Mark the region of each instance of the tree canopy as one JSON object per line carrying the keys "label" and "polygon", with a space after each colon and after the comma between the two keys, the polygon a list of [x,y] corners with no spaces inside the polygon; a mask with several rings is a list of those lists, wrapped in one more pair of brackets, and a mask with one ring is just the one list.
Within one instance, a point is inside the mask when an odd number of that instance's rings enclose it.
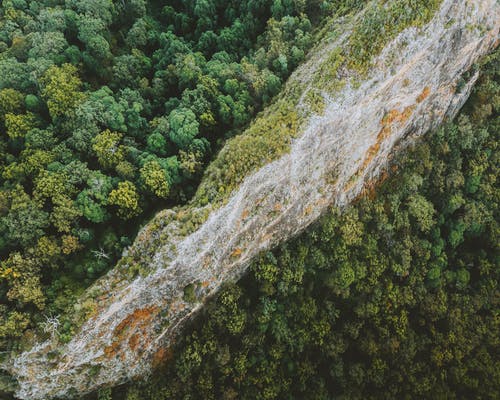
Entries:
{"label": "tree canopy", "polygon": [[[226,0],[171,1],[168,5],[158,1],[65,0],[5,0],[0,6],[0,143],[0,270],[0,283],[0,321],[10,328],[0,330],[0,350],[16,346],[19,329],[40,333],[44,315],[58,315],[71,306],[72,298],[116,262],[124,247],[131,242],[139,226],[156,210],[185,202],[193,195],[205,167],[226,139],[236,134],[277,94],[286,78],[304,57],[311,42],[311,32],[320,10],[339,6],[334,2],[308,6],[301,2],[276,3],[270,0],[253,0],[246,2]],[[60,333],[64,340],[71,337],[67,328]]]}

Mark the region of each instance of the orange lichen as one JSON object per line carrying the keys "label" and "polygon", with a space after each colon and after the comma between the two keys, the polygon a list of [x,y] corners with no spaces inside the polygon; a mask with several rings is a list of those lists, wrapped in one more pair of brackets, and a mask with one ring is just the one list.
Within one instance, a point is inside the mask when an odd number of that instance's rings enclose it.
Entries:
{"label": "orange lichen", "polygon": [[415,107],[413,106],[408,106],[401,112],[395,109],[390,110],[384,117],[381,122],[382,123],[382,127],[377,136],[376,141],[368,150],[364,161],[359,171],[363,171],[368,166],[375,156],[379,151],[382,142],[390,135],[392,130],[392,126],[394,123],[403,124],[408,120],[412,113]]}
{"label": "orange lichen", "polygon": [[154,317],[158,308],[157,306],[153,306],[140,309],[136,310],[131,314],[130,314],[124,319],[120,323],[114,330],[114,335],[117,337],[123,336],[127,331],[132,330],[136,328],[140,328],[148,325],[149,323]]}
{"label": "orange lichen", "polygon": [[281,211],[282,207],[282,204],[280,203],[275,203],[274,207],[274,211],[277,211],[275,212]]}
{"label": "orange lichen", "polygon": [[231,257],[237,257],[241,255],[242,253],[242,249],[238,247],[239,248],[237,248],[231,253]]}
{"label": "orange lichen", "polygon": [[104,348],[104,352],[107,358],[110,358],[116,355],[117,354],[120,347],[120,346],[119,342],[113,342],[111,345],[107,346]]}
{"label": "orange lichen", "polygon": [[[354,185],[356,181],[378,153],[381,145],[384,140],[389,137],[392,131],[392,126],[396,123],[400,125],[406,123],[412,114],[415,108],[415,104],[407,107],[401,112],[395,109],[390,110],[382,119],[381,123],[382,127],[377,135],[375,143],[368,149],[363,163],[357,172],[347,184],[344,189],[345,192],[349,191]],[[423,93],[428,95],[427,90],[424,89]]]}
{"label": "orange lichen", "polygon": [[430,89],[427,85],[422,91],[417,98],[417,102],[420,103],[428,97],[430,93]]}
{"label": "orange lichen", "polygon": [[137,349],[139,342],[139,335],[137,334],[133,334],[129,339],[128,343],[131,350],[134,351]]}
{"label": "orange lichen", "polygon": [[[158,306],[154,306],[136,310],[121,321],[113,331],[113,341],[110,345],[105,347],[104,352],[108,358],[115,356],[118,354],[122,344],[127,341],[131,350],[136,350],[140,344],[139,339],[141,331],[144,337],[147,328],[158,313]],[[120,357],[124,358],[124,353],[122,353]]]}
{"label": "orange lichen", "polygon": [[245,219],[249,216],[249,213],[248,209],[247,209],[243,210],[243,211],[241,215],[241,218],[242,220]]}

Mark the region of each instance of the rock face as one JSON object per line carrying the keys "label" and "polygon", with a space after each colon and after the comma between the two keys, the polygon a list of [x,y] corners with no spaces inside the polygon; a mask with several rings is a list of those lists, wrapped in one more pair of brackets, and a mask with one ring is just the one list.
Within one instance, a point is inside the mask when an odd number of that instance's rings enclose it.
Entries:
{"label": "rock face", "polygon": [[[445,118],[454,116],[469,95],[478,73],[468,73],[475,62],[497,44],[500,21],[500,6],[497,0],[456,1],[444,0],[433,19],[422,28],[408,28],[389,43],[375,60],[370,72],[356,84],[348,83],[334,93],[323,93],[325,105],[323,115],[310,115],[288,153],[246,177],[225,204],[216,209],[208,207],[209,217],[193,232],[184,238],[173,235],[179,228],[179,222],[165,223],[160,233],[171,238],[155,250],[148,275],[129,279],[119,278],[118,272],[112,271],[89,290],[113,291],[97,299],[94,311],[68,344],[46,341],[15,357],[5,368],[20,382],[16,396],[22,399],[41,399],[82,394],[103,386],[120,383],[130,378],[147,375],[155,363],[162,359],[183,325],[224,282],[239,279],[255,255],[298,233],[312,223],[331,205],[343,206],[360,194],[367,183],[373,182],[385,167],[395,148],[438,126]],[[345,35],[341,35],[334,41],[320,45],[290,79],[309,88],[312,78],[334,49],[345,43]],[[149,230],[147,226],[139,236],[140,246],[147,246]]]}

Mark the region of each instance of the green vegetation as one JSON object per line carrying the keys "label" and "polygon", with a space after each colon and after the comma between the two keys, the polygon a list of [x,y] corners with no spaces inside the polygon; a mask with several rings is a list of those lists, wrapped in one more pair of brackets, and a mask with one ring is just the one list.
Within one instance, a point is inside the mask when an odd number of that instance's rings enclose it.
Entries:
{"label": "green vegetation", "polygon": [[273,104],[263,115],[259,116],[245,133],[229,140],[217,158],[208,168],[204,179],[196,196],[197,205],[204,205],[210,203],[215,204],[223,199],[227,199],[229,194],[238,186],[249,173],[275,159],[289,149],[291,139],[298,133],[298,129],[302,120],[294,108],[286,100],[280,100]]}
{"label": "green vegetation", "polygon": [[380,1],[372,2],[364,11],[363,17],[361,23],[356,25],[352,34],[349,39],[349,62],[350,66],[366,71],[374,54],[378,54],[389,41],[406,28],[412,26],[419,27],[430,21],[442,0],[413,1],[415,0],[403,0],[394,2]]}
{"label": "green vegetation", "polygon": [[[374,56],[405,27],[421,27],[433,16],[441,1],[279,0],[149,0],[3,0],[0,6],[0,356],[28,347],[35,340],[56,335],[66,343],[84,320],[95,313],[99,287],[80,295],[94,281],[116,263],[124,248],[131,244],[139,226],[160,209],[190,203],[188,207],[159,213],[146,230],[148,247],[134,245],[118,265],[129,279],[148,274],[149,257],[170,234],[185,235],[205,221],[212,207],[219,207],[248,174],[286,152],[308,115],[295,107],[302,94],[310,112],[323,113],[325,105],[322,90],[331,94],[347,83],[337,78],[347,67],[360,75],[367,73]],[[392,176],[344,211],[332,210],[308,231],[258,258],[243,281],[225,287],[173,348],[165,350],[165,362],[149,381],[101,391],[90,398],[123,400],[204,399],[299,399],[500,398],[500,364],[498,359],[499,305],[499,192],[497,178],[499,170],[500,56],[498,51],[488,60],[477,88],[459,117],[418,143],[392,164]],[[319,38],[332,41],[353,22],[351,14],[365,6],[364,14],[342,47],[332,48],[317,67],[307,94],[299,81],[283,85]],[[184,287],[185,302],[198,303],[199,281]],[[0,397],[13,390],[14,382],[0,374]],[[168,233],[160,230],[175,217],[180,230]],[[48,324],[49,316],[59,316],[57,326]],[[225,143],[224,148],[208,168],[204,169]],[[346,17],[339,28],[338,16]]]}
{"label": "green vegetation", "polygon": [[[139,0],[112,1],[108,0],[5,0],[0,6],[0,236],[0,350],[15,347],[23,334],[33,338],[30,329],[41,325],[47,316],[74,312],[73,303],[86,287],[116,263],[125,246],[130,245],[140,225],[159,209],[185,203],[193,196],[205,166],[224,142],[249,124],[253,117],[278,94],[284,81],[303,59],[311,45],[313,25],[328,13],[353,9],[348,1],[311,2],[272,0],[196,0],[163,2]],[[223,158],[232,165],[215,184],[221,194],[230,192],[246,172],[266,161],[286,146],[290,134],[284,126],[271,138],[257,128],[269,129],[269,122],[263,122],[245,139],[234,139]],[[61,338],[68,339],[72,324],[65,320],[60,329]],[[247,161],[242,155],[251,148],[259,149]],[[214,197],[208,191],[203,197],[203,202]]]}
{"label": "green vegetation", "polygon": [[192,303],[196,302],[196,297],[195,288],[196,290],[195,284],[188,284],[184,289],[184,294],[183,298],[186,302],[190,302]]}
{"label": "green vegetation", "polygon": [[[45,316],[63,314],[59,334],[66,341],[75,327],[70,314],[82,321],[81,313],[72,306],[83,290],[116,263],[123,249],[131,244],[140,225],[159,209],[184,204],[192,197],[208,162],[225,141],[246,127],[259,110],[270,104],[313,43],[313,29],[330,16],[341,16],[360,9],[364,2],[355,0],[301,1],[267,0],[238,1],[228,0],[173,1],[167,5],[154,1],[42,0],[38,1],[13,0],[1,2],[0,11],[0,130],[6,134],[0,139],[0,299],[5,305],[0,311],[0,321],[13,328],[0,332],[0,349],[16,347],[22,334],[33,339],[32,327],[40,334]],[[233,138],[208,171],[192,205],[221,205],[247,174],[287,151],[304,118],[294,110],[299,90],[291,88],[259,116],[244,135]],[[176,217],[183,225],[180,234],[190,232],[206,218],[207,211],[181,212]],[[135,255],[129,275],[147,272],[144,254]],[[316,94],[312,110],[321,111],[321,95]],[[152,225],[165,226],[157,217]],[[88,297],[82,303],[93,303]]]}
{"label": "green vegetation", "polygon": [[343,211],[332,210],[304,234],[261,256],[251,267],[250,273],[240,283],[226,286],[172,350],[173,354],[150,381],[113,389],[113,398],[130,400],[197,399],[301,399],[499,398],[500,379],[498,353],[498,290],[499,278],[498,215],[500,195],[497,179],[499,170],[500,54],[498,50],[489,60],[472,97],[456,120],[431,134],[392,163],[393,174],[375,192],[371,192]]}

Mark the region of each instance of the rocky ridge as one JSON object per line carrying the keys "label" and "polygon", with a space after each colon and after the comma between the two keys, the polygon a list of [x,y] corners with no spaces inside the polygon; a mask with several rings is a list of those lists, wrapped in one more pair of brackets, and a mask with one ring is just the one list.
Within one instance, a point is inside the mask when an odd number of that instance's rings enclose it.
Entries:
{"label": "rocky ridge", "polygon": [[[303,230],[313,222],[331,205],[344,206],[361,193],[366,186],[376,180],[396,150],[455,115],[467,98],[478,75],[471,67],[499,43],[500,6],[496,0],[453,1],[444,0],[432,20],[424,26],[407,28],[391,41],[375,59],[365,76],[345,69],[338,71],[338,79],[344,83],[334,90],[320,90],[324,106],[321,113],[311,112],[306,96],[314,87],[314,81],[332,52],[346,44],[349,32],[325,40],[312,53],[307,61],[292,76],[289,83],[300,83],[302,95],[296,109],[308,117],[291,144],[289,152],[247,176],[222,206],[208,205],[202,211],[209,216],[192,232],[184,236],[178,234],[181,223],[175,220],[176,214],[187,211],[165,211],[155,218],[155,228],[146,225],[136,240],[135,247],[147,247],[154,242],[154,253],[148,264],[148,273],[129,278],[122,271],[132,267],[127,263],[107,275],[90,288],[88,297],[96,297],[94,309],[67,345],[48,340],[17,356],[4,366],[19,382],[17,396],[22,399],[40,399],[72,396],[148,374],[154,365],[168,356],[167,348],[171,346],[185,323],[224,282],[236,280],[243,274],[253,257]],[[158,234],[166,239],[157,245]],[[157,225],[161,219],[169,222]]]}

